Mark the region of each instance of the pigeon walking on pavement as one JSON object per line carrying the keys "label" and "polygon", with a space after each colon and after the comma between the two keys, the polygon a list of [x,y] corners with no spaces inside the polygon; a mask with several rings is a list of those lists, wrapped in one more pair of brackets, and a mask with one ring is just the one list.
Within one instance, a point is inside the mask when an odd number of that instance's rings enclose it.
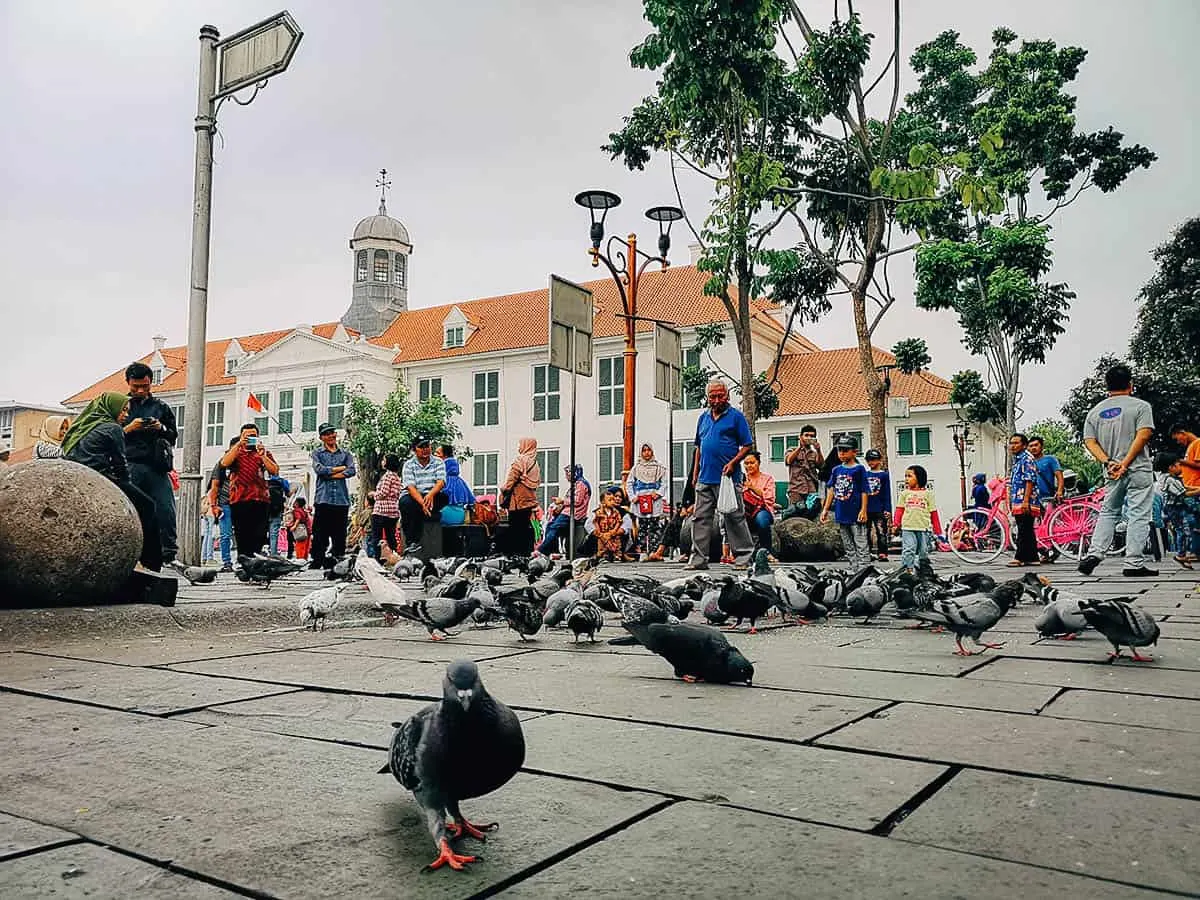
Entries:
{"label": "pigeon walking on pavement", "polygon": [[593,601],[580,598],[573,603],[567,610],[565,616],[566,627],[574,634],[574,639],[577,644],[580,635],[586,635],[591,642],[595,642],[595,632],[602,628],[604,619],[603,612]]}
{"label": "pigeon walking on pavement", "polygon": [[1087,628],[1088,624],[1080,606],[1084,598],[1061,591],[1057,588],[1046,584],[1039,593],[1039,598],[1045,607],[1034,622],[1034,626],[1041,637],[1068,640],[1074,639]]}
{"label": "pigeon walking on pavement", "polygon": [[755,668],[737,648],[731,645],[726,637],[719,629],[696,624],[671,622],[650,624],[645,630],[644,645],[653,652],[667,660],[673,666],[675,675],[687,682],[705,681],[722,684],[742,682],[751,687]]}
{"label": "pigeon walking on pavement", "polygon": [[413,793],[439,854],[428,867],[435,870],[444,865],[460,871],[477,857],[454,852],[448,841],[466,836],[486,841],[486,833],[498,827],[497,823],[475,824],[464,818],[459,803],[491,793],[507,783],[518,771],[525,760],[525,743],[520,722],[511,709],[488,693],[482,682],[475,662],[460,660],[448,664],[443,681],[443,700],[427,706],[402,723],[396,723],[389,750],[389,769],[398,782]]}
{"label": "pigeon walking on pavement", "polygon": [[311,624],[312,631],[316,633],[318,621],[322,630],[326,629],[326,621],[337,607],[342,593],[350,586],[345,582],[332,586],[322,587],[307,594],[298,604],[300,624],[304,626]]}
{"label": "pigeon walking on pavement", "polygon": [[[983,652],[987,649],[999,649],[1003,644],[982,642],[981,638],[984,632],[994,627],[1023,594],[1027,586],[1020,580],[1001,583],[989,594],[977,594],[955,598],[946,597],[934,601],[931,609],[911,611],[911,617],[939,625],[955,634],[957,648],[955,655],[968,656]],[[978,651],[967,651],[962,644],[963,637],[969,637],[982,648]]]}
{"label": "pigeon walking on pavement", "polygon": [[258,555],[240,555],[238,559],[238,565],[235,571],[235,575],[240,582],[247,583],[261,584],[264,588],[269,588],[271,582],[299,571],[305,566],[302,562],[298,565],[286,559],[278,557],[270,557]]}
{"label": "pigeon walking on pavement", "polygon": [[1109,640],[1115,649],[1108,657],[1114,660],[1121,657],[1121,646],[1129,646],[1132,652],[1132,660],[1140,662],[1153,661],[1153,657],[1140,655],[1135,648],[1155,645],[1160,635],[1160,627],[1149,612],[1133,604],[1128,598],[1107,598],[1080,602],[1079,607],[1086,621]]}

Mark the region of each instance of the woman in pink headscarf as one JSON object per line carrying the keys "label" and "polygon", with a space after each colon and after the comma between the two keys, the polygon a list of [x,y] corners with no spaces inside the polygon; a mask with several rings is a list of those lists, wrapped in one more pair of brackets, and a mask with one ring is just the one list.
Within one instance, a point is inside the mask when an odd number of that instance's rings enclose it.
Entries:
{"label": "woman in pink headscarf", "polygon": [[538,503],[536,492],[541,483],[541,474],[536,452],[537,442],[533,437],[525,437],[519,440],[517,454],[500,489],[501,506],[508,510],[508,552],[513,555],[532,555],[534,536],[531,520]]}

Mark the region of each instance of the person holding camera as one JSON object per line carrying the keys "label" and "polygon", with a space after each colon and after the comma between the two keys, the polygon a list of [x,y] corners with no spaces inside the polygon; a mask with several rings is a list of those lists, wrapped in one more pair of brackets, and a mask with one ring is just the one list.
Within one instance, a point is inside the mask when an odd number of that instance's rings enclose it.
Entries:
{"label": "person holding camera", "polygon": [[789,506],[780,512],[779,517],[781,521],[798,516],[815,519],[822,501],[821,490],[822,484],[821,469],[825,461],[817,435],[815,426],[809,424],[802,428],[799,438],[799,444],[786,454],[784,461],[788,468],[789,480],[787,495]]}
{"label": "person holding camera", "polygon": [[177,551],[175,496],[169,474],[173,467],[173,448],[179,436],[172,407],[152,395],[153,371],[146,363],[136,362],[128,366],[125,372],[129,401],[128,417],[124,425],[129,474],[131,482],[154,501],[164,564],[174,561]]}
{"label": "person holding camera", "polygon": [[252,555],[261,553],[266,543],[270,518],[270,496],[265,473],[278,476],[279,468],[273,456],[260,441],[256,424],[248,423],[241,427],[239,439],[221,459],[220,464],[229,474],[231,520],[239,555]]}

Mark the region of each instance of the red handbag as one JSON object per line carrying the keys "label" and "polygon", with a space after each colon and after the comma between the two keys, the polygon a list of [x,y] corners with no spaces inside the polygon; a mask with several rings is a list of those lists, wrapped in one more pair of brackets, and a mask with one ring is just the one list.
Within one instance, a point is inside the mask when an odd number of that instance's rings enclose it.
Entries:
{"label": "red handbag", "polygon": [[637,505],[639,516],[648,516],[653,514],[655,498],[651,495],[647,494],[642,494],[637,497]]}

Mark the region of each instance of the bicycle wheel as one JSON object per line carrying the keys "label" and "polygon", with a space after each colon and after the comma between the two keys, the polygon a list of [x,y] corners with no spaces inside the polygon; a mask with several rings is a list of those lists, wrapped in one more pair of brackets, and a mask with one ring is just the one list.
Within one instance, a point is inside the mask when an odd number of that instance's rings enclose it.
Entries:
{"label": "bicycle wheel", "polygon": [[990,518],[977,512],[968,512],[959,515],[951,522],[947,536],[952,553],[959,559],[969,564],[978,565],[992,562],[1004,552],[1009,542],[1008,532],[999,516]]}
{"label": "bicycle wheel", "polygon": [[1052,545],[1064,556],[1071,559],[1079,559],[1084,552],[1094,530],[1099,517],[1100,507],[1089,503],[1076,503],[1063,504],[1053,511],[1047,524],[1047,532]]}

